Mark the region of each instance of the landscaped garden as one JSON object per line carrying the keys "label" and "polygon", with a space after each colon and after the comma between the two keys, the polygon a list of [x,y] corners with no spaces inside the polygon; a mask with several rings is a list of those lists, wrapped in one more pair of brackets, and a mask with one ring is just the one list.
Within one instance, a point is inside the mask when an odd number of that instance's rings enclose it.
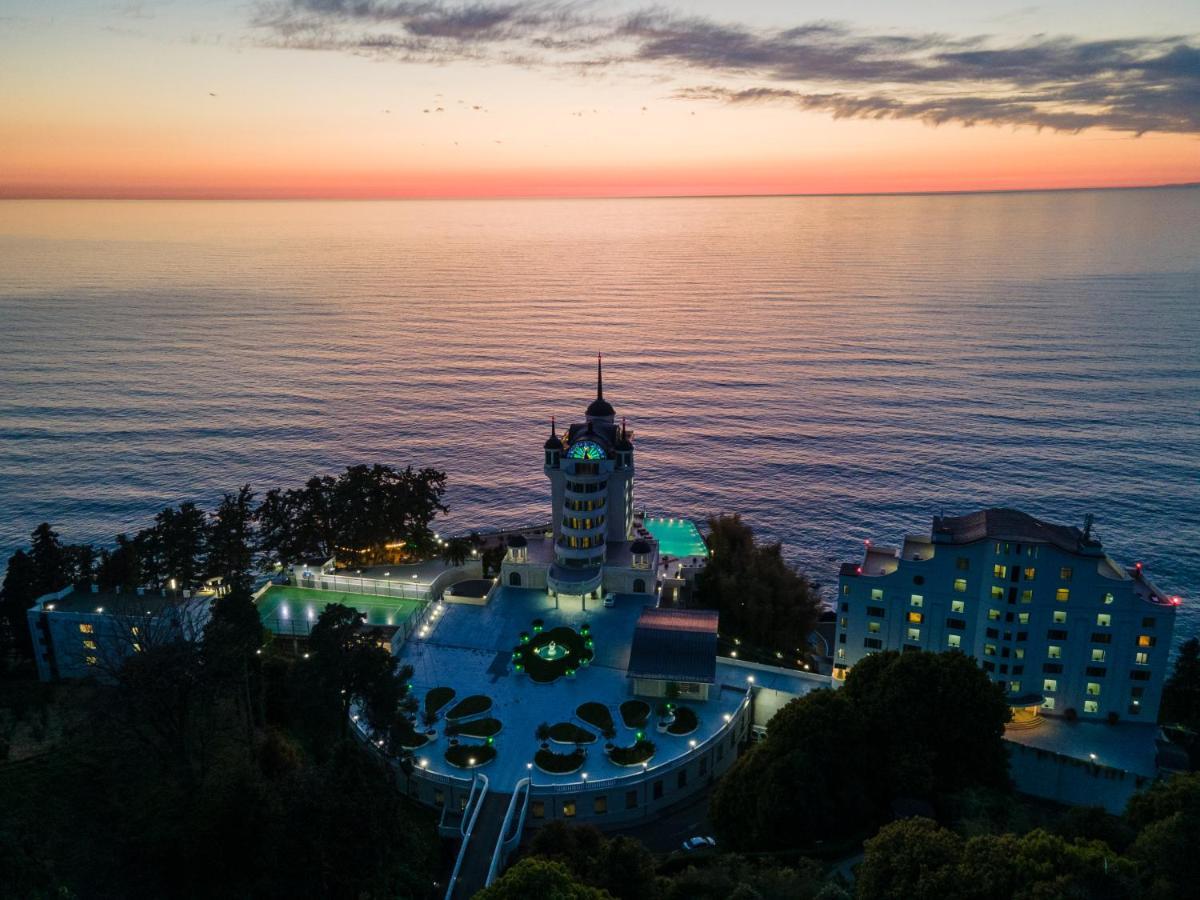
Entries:
{"label": "landscaped garden", "polygon": [[450,737],[458,736],[478,738],[489,738],[494,736],[502,730],[502,723],[496,718],[489,717],[485,718],[475,719],[464,722],[452,722],[446,726],[446,735]]}
{"label": "landscaped garden", "polygon": [[489,711],[492,706],[492,700],[484,695],[470,695],[457,703],[445,714],[448,721],[458,720],[480,715]]}
{"label": "landscaped garden", "polygon": [[569,744],[592,743],[597,739],[595,733],[568,722],[562,722],[551,726],[548,734],[550,740],[559,743]]}
{"label": "landscaped garden", "polygon": [[532,635],[528,632],[521,632],[520,643],[513,649],[512,658],[514,671],[526,673],[533,682],[550,683],[563,676],[573,676],[579,668],[589,666],[594,655],[592,637],[565,626],[556,627],[546,631],[541,629],[540,620],[535,620]]}
{"label": "landscaped garden", "polygon": [[467,745],[459,744],[451,746],[446,750],[445,759],[450,765],[464,769],[477,768],[486,764],[496,758],[496,748],[491,745]]}
{"label": "landscaped garden", "polygon": [[393,725],[391,732],[391,739],[395,745],[408,750],[419,748],[428,742],[429,738],[424,734],[417,732],[412,724],[407,718],[400,716]]}
{"label": "landscaped garden", "polygon": [[608,751],[610,761],[615,765],[622,766],[637,766],[647,761],[654,755],[656,748],[655,744],[648,740],[643,739],[628,747],[614,747]]}
{"label": "landscaped garden", "polygon": [[678,706],[673,709],[674,719],[667,727],[667,732],[672,735],[681,736],[690,734],[698,729],[699,721],[694,711],[688,707]]}
{"label": "landscaped garden", "polygon": [[637,699],[623,702],[620,706],[620,715],[626,727],[633,729],[643,728],[647,723],[651,710],[650,704]]}
{"label": "landscaped garden", "polygon": [[606,705],[596,702],[587,702],[577,707],[576,714],[581,720],[597,729],[602,733],[607,735],[614,731],[614,724],[610,710]]}
{"label": "landscaped garden", "polygon": [[560,754],[543,748],[534,755],[534,762],[537,767],[548,774],[567,774],[579,770],[586,761],[586,752],[578,749],[570,753]]}

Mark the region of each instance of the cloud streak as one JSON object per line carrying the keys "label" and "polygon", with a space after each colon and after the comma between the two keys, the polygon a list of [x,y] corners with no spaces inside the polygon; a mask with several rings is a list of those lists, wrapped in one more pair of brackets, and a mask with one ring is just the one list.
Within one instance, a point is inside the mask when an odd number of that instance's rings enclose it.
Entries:
{"label": "cloud streak", "polygon": [[596,4],[566,0],[448,3],[441,0],[282,0],[258,7],[253,23],[266,45],[285,48],[336,51],[409,62],[444,64],[467,61],[527,67],[559,67],[581,71],[614,70],[647,71],[676,79],[675,99],[740,105],[776,103],[844,118],[914,119],[935,125],[949,123],[1021,126],[1067,131],[1101,128],[1137,134],[1152,132],[1200,134],[1200,43],[1194,35],[1096,40],[1040,36],[1005,46],[989,35],[955,36],[936,33],[872,33],[838,23],[818,22],[780,29],[763,29],[653,9],[622,16],[605,15]]}

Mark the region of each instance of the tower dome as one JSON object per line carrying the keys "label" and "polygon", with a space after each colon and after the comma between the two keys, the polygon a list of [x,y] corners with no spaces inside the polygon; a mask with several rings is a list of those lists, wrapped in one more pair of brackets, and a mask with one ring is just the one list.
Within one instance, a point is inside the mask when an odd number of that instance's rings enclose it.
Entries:
{"label": "tower dome", "polygon": [[597,392],[596,397],[589,405],[586,410],[586,416],[589,421],[596,419],[607,420],[611,421],[615,415],[615,408],[604,399],[602,385],[602,357],[598,352],[597,363]]}

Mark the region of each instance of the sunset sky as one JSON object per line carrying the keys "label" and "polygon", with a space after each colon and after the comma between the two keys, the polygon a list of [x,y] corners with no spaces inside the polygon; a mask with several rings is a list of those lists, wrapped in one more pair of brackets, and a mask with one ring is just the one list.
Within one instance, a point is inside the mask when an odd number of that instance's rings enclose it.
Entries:
{"label": "sunset sky", "polygon": [[1192,0],[1097,0],[1027,5],[971,0],[898,3],[764,0],[586,3],[515,0],[282,0],[223,2],[88,2],[81,0],[0,0],[0,197],[375,197],[564,196],[912,191],[1139,185],[1200,181],[1200,4]]}

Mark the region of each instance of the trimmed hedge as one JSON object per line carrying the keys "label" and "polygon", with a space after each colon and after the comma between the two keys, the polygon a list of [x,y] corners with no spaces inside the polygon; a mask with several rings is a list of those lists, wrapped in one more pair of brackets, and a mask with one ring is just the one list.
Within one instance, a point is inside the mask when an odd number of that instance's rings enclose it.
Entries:
{"label": "trimmed hedge", "polygon": [[649,704],[640,700],[628,700],[620,704],[620,714],[626,727],[633,729],[644,728],[649,718],[652,709]]}
{"label": "trimmed hedge", "polygon": [[502,723],[496,718],[489,717],[480,719],[474,719],[464,722],[454,722],[447,725],[446,730],[446,736],[461,736],[479,738],[487,738],[498,734],[502,729]]}
{"label": "trimmed hedge", "polygon": [[458,720],[482,714],[490,710],[492,706],[492,700],[484,695],[470,695],[459,702],[446,713],[447,720]]}
{"label": "trimmed hedge", "polygon": [[391,739],[393,743],[405,749],[416,749],[428,743],[429,739],[426,735],[417,731],[409,720],[402,716],[398,716],[392,727]]}
{"label": "trimmed hedge", "polygon": [[606,705],[596,702],[587,702],[577,707],[576,714],[580,719],[596,728],[602,733],[606,732],[614,728],[614,723],[609,709]]}
{"label": "trimmed hedge", "polygon": [[[496,757],[496,748],[491,745],[463,745],[459,744],[448,748],[445,754],[446,761],[452,765],[461,768],[477,768],[485,765]],[[471,759],[475,761],[472,766]]]}
{"label": "trimmed hedge", "polygon": [[455,696],[455,691],[447,687],[437,687],[430,690],[426,695],[424,703],[425,712],[428,714],[435,714],[441,711]]}
{"label": "trimmed hedge", "polygon": [[561,754],[548,750],[540,750],[535,754],[534,763],[542,770],[551,774],[567,774],[581,769],[586,760],[586,753],[578,750],[565,754]]}
{"label": "trimmed hedge", "polygon": [[635,766],[647,761],[653,756],[656,750],[655,744],[648,740],[642,740],[629,747],[614,747],[609,752],[609,759],[613,764],[621,766]]}
{"label": "trimmed hedge", "polygon": [[552,726],[550,730],[550,740],[562,743],[572,744],[577,743],[593,743],[597,739],[595,734],[572,723],[562,722]]}
{"label": "trimmed hedge", "polygon": [[690,734],[698,728],[698,719],[694,711],[687,707],[677,706],[674,711],[674,721],[667,728],[667,732],[672,735],[679,736]]}

